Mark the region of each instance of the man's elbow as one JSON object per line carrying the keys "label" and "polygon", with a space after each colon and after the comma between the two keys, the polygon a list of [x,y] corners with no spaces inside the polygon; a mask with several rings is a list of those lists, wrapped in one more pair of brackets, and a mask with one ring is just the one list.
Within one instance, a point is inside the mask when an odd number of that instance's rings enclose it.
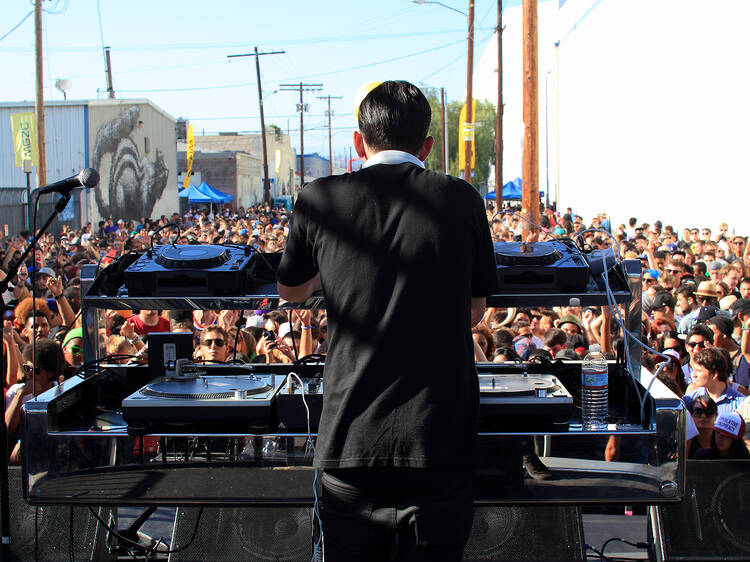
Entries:
{"label": "man's elbow", "polygon": [[277,282],[277,290],[281,298],[290,302],[303,302],[311,296],[310,286],[309,282],[298,286],[287,286]]}

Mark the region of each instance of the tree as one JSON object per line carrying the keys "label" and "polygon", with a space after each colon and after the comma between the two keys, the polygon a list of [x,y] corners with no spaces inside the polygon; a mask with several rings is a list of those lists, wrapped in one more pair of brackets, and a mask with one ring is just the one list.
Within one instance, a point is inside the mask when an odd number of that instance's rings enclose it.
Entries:
{"label": "tree", "polygon": [[[479,101],[476,108],[475,119],[475,165],[473,172],[472,185],[477,186],[488,179],[490,168],[495,162],[494,130],[495,118],[495,108],[492,103],[485,101]],[[442,154],[442,137],[440,115],[441,108],[438,88],[422,87],[423,92],[429,101],[432,111],[432,121],[430,126],[429,133],[435,140],[434,147],[426,162],[426,167],[435,170],[442,170],[441,158]],[[458,122],[463,101],[451,101],[446,106],[446,133],[448,140],[448,173],[459,176],[458,163]]]}

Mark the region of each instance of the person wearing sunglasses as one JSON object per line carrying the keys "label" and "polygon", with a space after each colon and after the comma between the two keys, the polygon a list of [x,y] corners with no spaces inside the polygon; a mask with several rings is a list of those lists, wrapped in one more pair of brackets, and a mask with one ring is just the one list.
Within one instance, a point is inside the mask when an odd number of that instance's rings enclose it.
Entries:
{"label": "person wearing sunglasses", "polygon": [[685,377],[686,383],[690,384],[692,380],[692,360],[695,353],[700,350],[709,347],[713,347],[713,332],[704,324],[696,324],[690,331],[687,336],[685,344],[685,349],[688,355],[689,359],[683,367],[683,373]]}
{"label": "person wearing sunglasses", "polygon": [[706,395],[701,395],[691,401],[688,408],[692,418],[698,431],[698,435],[689,442],[687,454],[689,459],[694,458],[698,450],[705,448],[710,448],[713,435],[713,423],[717,415],[717,409],[716,404],[710,396]]}
{"label": "person wearing sunglasses", "polygon": [[737,411],[730,412],[719,412],[714,422],[711,442],[709,447],[700,449],[695,455],[694,459],[750,459],[750,453],[743,441],[745,434],[745,421]]}
{"label": "person wearing sunglasses", "polygon": [[33,360],[34,346],[27,344],[22,351],[24,381],[11,386],[6,393],[6,413],[5,417],[8,429],[10,454],[9,464],[18,464],[20,460],[20,440],[16,437],[22,404],[36,396],[52,388],[59,380],[62,374],[64,362],[59,344],[46,338],[36,340],[36,364]]}
{"label": "person wearing sunglasses", "polygon": [[82,327],[70,329],[63,339],[62,348],[66,364],[69,369],[74,369],[80,366],[83,362],[83,350]]}
{"label": "person wearing sunglasses", "polygon": [[198,352],[202,359],[209,362],[225,362],[227,359],[229,347],[227,344],[228,340],[227,332],[221,326],[215,325],[205,328],[201,334],[200,346]]}
{"label": "person wearing sunglasses", "polygon": [[731,366],[728,356],[725,351],[711,347],[693,353],[693,363],[692,381],[687,390],[686,396],[692,399],[702,395],[709,395],[716,404],[718,413],[731,412],[736,410],[745,398],[745,394],[741,392],[733,385],[728,382]]}

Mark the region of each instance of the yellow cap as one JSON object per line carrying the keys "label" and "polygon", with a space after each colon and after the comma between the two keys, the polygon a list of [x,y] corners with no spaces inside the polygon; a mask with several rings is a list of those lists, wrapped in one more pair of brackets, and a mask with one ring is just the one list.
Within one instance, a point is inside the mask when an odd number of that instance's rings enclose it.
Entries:
{"label": "yellow cap", "polygon": [[359,88],[356,93],[354,97],[354,108],[355,118],[359,119],[358,118],[359,107],[364,98],[375,88],[383,83],[380,81],[376,82],[371,82],[364,85]]}

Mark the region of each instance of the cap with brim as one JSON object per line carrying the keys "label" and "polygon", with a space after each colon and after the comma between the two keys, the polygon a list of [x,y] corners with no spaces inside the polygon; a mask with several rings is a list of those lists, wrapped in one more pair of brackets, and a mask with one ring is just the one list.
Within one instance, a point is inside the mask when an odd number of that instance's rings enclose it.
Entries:
{"label": "cap with brim", "polygon": [[651,307],[652,309],[656,308],[660,308],[666,306],[670,308],[670,309],[674,309],[675,305],[674,299],[671,294],[665,291],[661,291],[655,295]]}
{"label": "cap with brim", "polygon": [[40,274],[47,275],[51,277],[56,277],[56,274],[54,270],[48,267],[43,267],[39,269],[38,274]]}
{"label": "cap with brim", "polygon": [[659,270],[653,269],[647,269],[643,274],[644,279],[645,278],[650,278],[656,280],[657,280],[660,274]]}
{"label": "cap with brim", "polygon": [[574,315],[566,315],[562,317],[557,321],[557,327],[559,328],[565,324],[570,323],[574,324],[580,328],[582,328],[581,321]]}
{"label": "cap with brim", "polygon": [[735,317],[739,314],[750,314],[750,299],[746,298],[736,300],[731,306],[730,309],[731,314]]}
{"label": "cap with brim", "polygon": [[254,315],[249,317],[246,323],[246,327],[258,328],[262,329],[265,324],[265,320],[262,316],[258,315]]}
{"label": "cap with brim", "polygon": [[717,260],[714,260],[708,264],[708,270],[712,271],[719,270],[723,267],[723,263]]}
{"label": "cap with brim", "polygon": [[744,436],[745,430],[745,423],[741,415],[736,411],[719,413],[714,423],[714,430],[724,435],[733,439],[740,439]]}
{"label": "cap with brim", "polygon": [[703,296],[708,297],[719,298],[722,294],[717,284],[711,281],[702,281],[695,292],[695,296]]}
{"label": "cap with brim", "polygon": [[719,313],[719,309],[716,307],[708,305],[700,307],[700,308],[696,317],[696,323],[704,323],[713,318]]}
{"label": "cap with brim", "polygon": [[67,343],[72,340],[76,338],[82,338],[83,336],[82,327],[77,327],[79,328],[74,328],[69,331],[66,335],[63,341],[62,345],[63,349]]}

